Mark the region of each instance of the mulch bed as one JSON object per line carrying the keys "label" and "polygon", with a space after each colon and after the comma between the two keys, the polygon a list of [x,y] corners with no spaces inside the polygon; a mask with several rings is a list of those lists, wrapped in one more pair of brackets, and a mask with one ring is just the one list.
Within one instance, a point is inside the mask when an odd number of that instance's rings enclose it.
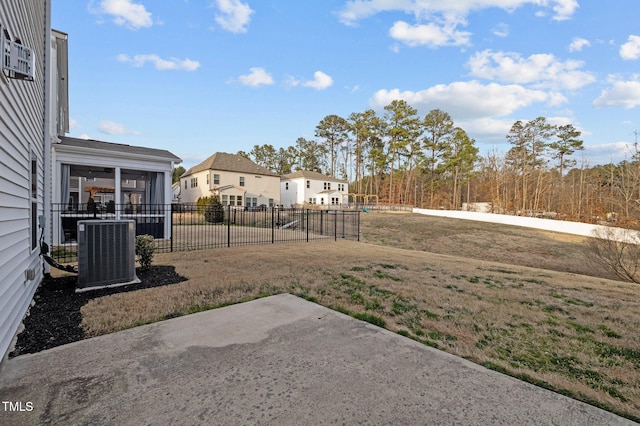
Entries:
{"label": "mulch bed", "polygon": [[85,333],[81,326],[82,317],[80,309],[91,299],[108,295],[173,284],[186,280],[186,278],[178,274],[173,266],[152,266],[144,270],[137,268],[136,273],[141,283],[112,288],[87,291],[82,293],[75,293],[77,276],[71,276],[55,278],[47,276],[40,285],[34,296],[34,304],[30,309],[30,313],[23,321],[25,329],[19,334],[15,348],[9,355],[10,358],[25,354],[37,352],[84,339]]}

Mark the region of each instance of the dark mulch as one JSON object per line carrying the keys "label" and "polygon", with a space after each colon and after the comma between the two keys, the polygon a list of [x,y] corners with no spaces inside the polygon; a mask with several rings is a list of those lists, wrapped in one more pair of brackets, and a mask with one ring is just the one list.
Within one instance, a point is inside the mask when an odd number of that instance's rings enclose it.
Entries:
{"label": "dark mulch", "polygon": [[55,278],[49,277],[45,278],[34,295],[35,304],[31,307],[29,315],[24,319],[25,329],[19,334],[15,349],[8,355],[10,357],[37,352],[84,339],[85,335],[81,326],[82,316],[80,310],[91,299],[117,293],[126,292],[178,283],[187,279],[178,274],[173,266],[152,266],[144,270],[138,268],[136,273],[141,283],[118,287],[87,291],[82,293],[75,293],[77,276],[71,276]]}

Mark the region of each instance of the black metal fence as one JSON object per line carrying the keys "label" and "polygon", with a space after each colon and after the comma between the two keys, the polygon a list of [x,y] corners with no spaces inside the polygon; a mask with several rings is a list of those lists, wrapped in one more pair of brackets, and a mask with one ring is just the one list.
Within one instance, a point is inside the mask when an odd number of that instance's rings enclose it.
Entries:
{"label": "black metal fence", "polygon": [[77,224],[79,220],[126,219],[136,221],[136,235],[148,234],[153,236],[157,252],[171,252],[235,246],[323,240],[351,239],[359,241],[360,227],[360,210],[319,210],[300,208],[281,208],[218,206],[200,206],[185,203],[169,205],[114,205],[71,208],[64,204],[53,204],[52,209],[54,218],[53,222],[57,229],[51,249],[51,256],[59,262],[68,263],[77,261]]}

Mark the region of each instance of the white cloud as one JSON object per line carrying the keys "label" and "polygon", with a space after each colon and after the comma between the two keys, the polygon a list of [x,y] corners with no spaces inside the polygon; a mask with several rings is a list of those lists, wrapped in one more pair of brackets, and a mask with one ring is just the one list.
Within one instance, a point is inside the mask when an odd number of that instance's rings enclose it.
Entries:
{"label": "white cloud", "polygon": [[471,75],[475,77],[499,81],[505,83],[532,84],[534,88],[549,88],[574,90],[595,82],[595,77],[590,73],[578,70],[585,64],[581,61],[570,60],[562,62],[551,54],[535,54],[523,59],[519,54],[511,52],[494,52],[490,50],[475,53],[468,62]]}
{"label": "white cloud", "polygon": [[620,56],[625,60],[636,60],[640,58],[640,36],[630,35],[627,42],[621,45],[619,52]]}
{"label": "white cloud", "polygon": [[270,74],[266,72],[263,68],[256,67],[250,68],[251,74],[239,76],[238,81],[242,84],[248,86],[257,87],[263,85],[270,85],[274,83],[274,81]]}
{"label": "white cloud", "polygon": [[123,125],[122,124],[107,120],[104,120],[99,123],[98,128],[99,131],[106,134],[113,135],[139,134],[139,132],[130,130]]}
{"label": "white cloud", "polygon": [[78,136],[78,139],[88,140],[92,138],[87,134],[85,133],[86,134],[82,134]]}
{"label": "white cloud", "polygon": [[503,85],[492,83],[485,85],[475,81],[455,82],[447,85],[441,84],[419,91],[401,91],[397,89],[388,90],[384,89],[375,93],[370,102],[373,108],[380,109],[397,99],[402,99],[421,111],[425,113],[434,108],[438,108],[447,111],[458,120],[470,120],[505,117],[522,108],[542,102],[557,104],[567,99],[554,93],[528,89],[520,85]]}
{"label": "white cloud", "polygon": [[132,0],[101,0],[98,12],[99,13],[107,14],[113,16],[113,21],[116,25],[123,26],[133,29],[145,28],[153,26],[152,14],[146,10],[144,5],[132,2]]}
{"label": "white cloud", "polygon": [[610,88],[602,91],[600,95],[592,104],[596,107],[615,107],[620,106],[626,109],[630,109],[640,105],[640,81],[636,80],[624,81],[614,81]]}
{"label": "white cloud", "polygon": [[585,145],[585,156],[590,159],[593,164],[600,164],[617,163],[621,161],[630,159],[633,151],[633,144],[622,141],[599,144],[591,144]]}
{"label": "white cloud", "polygon": [[76,120],[72,118],[70,118],[69,121],[69,126],[70,130],[81,128],[82,128]]}
{"label": "white cloud", "polygon": [[341,22],[347,25],[353,25],[358,21],[382,12],[400,11],[415,16],[417,20],[429,19],[438,13],[450,21],[457,21],[465,18],[470,12],[491,8],[498,8],[510,11],[529,4],[551,9],[555,13],[553,19],[558,20],[570,19],[578,7],[578,0],[457,0],[453,1],[435,0],[349,0],[342,9],[338,11],[338,16]]}
{"label": "white cloud", "polygon": [[472,134],[475,137],[485,137],[489,136],[499,140],[504,140],[505,135],[509,133],[514,121],[506,119],[484,118],[461,120],[456,119],[456,125],[464,129],[468,134]]}
{"label": "white cloud", "polygon": [[411,25],[403,21],[396,21],[388,32],[392,38],[402,42],[407,45],[412,47],[426,45],[430,47],[449,46],[469,45],[471,33],[462,31],[457,31],[454,25],[449,24],[441,26],[434,23]]}
{"label": "white cloud", "polygon": [[131,63],[136,67],[142,67],[145,63],[149,62],[153,63],[156,69],[161,70],[173,70],[196,71],[200,66],[200,62],[188,59],[180,60],[175,58],[165,59],[160,58],[157,54],[140,54],[130,57],[125,54],[120,54],[117,58],[118,62]]}
{"label": "white cloud", "polygon": [[310,87],[317,90],[323,90],[333,85],[333,79],[328,75],[321,71],[316,71],[314,74],[314,80],[304,82],[302,85],[306,87]]}
{"label": "white cloud", "polygon": [[492,30],[493,34],[498,37],[507,37],[509,34],[509,27],[508,25],[504,23],[500,23]]}
{"label": "white cloud", "polygon": [[285,80],[285,85],[288,87],[296,87],[300,85],[301,83],[302,82],[298,79],[292,76],[287,76]]}
{"label": "white cloud", "polygon": [[569,46],[569,51],[574,52],[583,50],[583,48],[591,46],[590,42],[586,39],[578,37],[574,37],[571,42]]}
{"label": "white cloud", "polygon": [[249,5],[238,0],[216,0],[216,5],[219,12],[215,17],[215,21],[224,29],[230,32],[237,33],[245,33],[247,30],[246,26],[248,25],[254,12],[249,6]]}

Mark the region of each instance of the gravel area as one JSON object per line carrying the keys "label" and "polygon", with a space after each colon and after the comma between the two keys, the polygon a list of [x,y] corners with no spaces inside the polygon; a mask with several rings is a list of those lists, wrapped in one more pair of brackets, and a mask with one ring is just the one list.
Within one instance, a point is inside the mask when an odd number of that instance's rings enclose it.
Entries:
{"label": "gravel area", "polygon": [[34,304],[30,309],[29,315],[24,319],[24,330],[19,334],[15,348],[9,355],[10,358],[20,355],[38,352],[58,346],[81,340],[85,337],[81,324],[82,320],[81,307],[92,299],[112,294],[133,291],[145,288],[163,286],[178,283],[187,279],[178,274],[173,266],[152,266],[145,270],[138,268],[136,273],[141,283],[119,287],[87,291],[82,293],[76,293],[75,289],[77,277],[73,276],[45,278],[34,295]]}

